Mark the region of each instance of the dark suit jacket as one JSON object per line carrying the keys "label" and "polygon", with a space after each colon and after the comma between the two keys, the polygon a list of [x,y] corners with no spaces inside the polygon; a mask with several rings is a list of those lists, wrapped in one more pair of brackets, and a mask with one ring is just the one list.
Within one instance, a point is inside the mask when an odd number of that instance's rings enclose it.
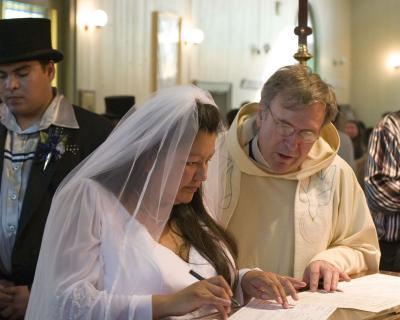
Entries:
{"label": "dark suit jacket", "polygon": [[[33,280],[41,244],[43,232],[53,196],[58,186],[65,176],[98,146],[103,142],[112,130],[111,123],[103,117],[74,106],[75,115],[79,125],[80,129],[72,129],[64,128],[62,133],[67,135],[67,145],[77,145],[79,149],[76,154],[69,152],[65,152],[60,159],[50,161],[45,171],[43,171],[43,162],[34,161],[28,181],[28,185],[23,203],[14,247],[12,255],[12,274],[8,276],[0,274],[0,278],[5,278],[13,282],[17,285],[26,285],[31,286]],[[0,123],[0,174],[3,168],[4,146],[7,129]]]}

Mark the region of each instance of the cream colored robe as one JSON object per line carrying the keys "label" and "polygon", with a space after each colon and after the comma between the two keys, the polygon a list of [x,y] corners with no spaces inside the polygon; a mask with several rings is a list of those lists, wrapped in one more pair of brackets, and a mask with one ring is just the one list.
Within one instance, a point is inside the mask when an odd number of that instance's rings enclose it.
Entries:
{"label": "cream colored robe", "polygon": [[[378,270],[380,254],[376,231],[362,190],[351,167],[337,155],[339,140],[336,129],[330,124],[323,129],[320,139],[315,143],[308,156],[298,171],[286,174],[274,174],[263,169],[248,157],[248,142],[256,135],[255,116],[258,106],[254,103],[242,108],[231,127],[227,135],[229,154],[227,184],[224,201],[223,225],[234,234],[239,243],[239,266],[267,268],[275,268],[274,272],[278,272],[302,278],[304,270],[314,260],[324,260],[330,262],[341,270],[351,274],[367,270],[374,272]],[[256,217],[257,221],[252,221],[250,217]],[[272,214],[272,219],[265,223]]]}

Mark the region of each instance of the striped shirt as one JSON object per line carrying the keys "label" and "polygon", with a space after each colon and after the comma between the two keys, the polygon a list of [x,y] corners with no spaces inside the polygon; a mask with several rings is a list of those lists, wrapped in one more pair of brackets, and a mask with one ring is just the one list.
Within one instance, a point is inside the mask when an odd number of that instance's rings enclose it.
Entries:
{"label": "striped shirt", "polygon": [[51,125],[73,128],[79,128],[72,106],[62,95],[56,95],[47,109],[39,122],[24,130],[20,128],[14,116],[9,110],[5,104],[0,104],[0,122],[7,128],[7,132],[5,141],[3,159],[3,170],[1,174],[0,203],[0,266],[2,273],[7,274],[11,272],[11,258],[14,245],[23,202],[27,189],[28,181],[31,169],[35,156],[41,130],[46,130]]}
{"label": "striped shirt", "polygon": [[369,141],[369,151],[366,170],[365,185],[365,191],[368,203],[377,228],[379,239],[389,242],[396,242],[400,241],[400,111],[390,113],[390,114],[383,118],[373,131]]}

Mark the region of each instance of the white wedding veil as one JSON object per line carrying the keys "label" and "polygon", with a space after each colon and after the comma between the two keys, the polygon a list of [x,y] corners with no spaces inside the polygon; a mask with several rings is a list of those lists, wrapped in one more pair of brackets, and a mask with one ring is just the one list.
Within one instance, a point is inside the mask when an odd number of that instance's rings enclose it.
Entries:
{"label": "white wedding veil", "polygon": [[[147,102],[126,114],[105,142],[101,145],[62,182],[53,199],[44,234],[26,319],[132,319],[121,315],[119,306],[126,302],[121,287],[129,274],[129,284],[141,283],[140,264],[152,251],[143,240],[147,236],[157,241],[169,217],[192,144],[199,129],[196,103],[216,105],[207,92],[193,86],[182,86],[162,90],[153,95]],[[102,283],[108,271],[103,269],[104,261],[110,258],[101,253],[94,255],[101,245],[98,240],[99,234],[103,240],[110,239],[115,267],[110,276],[112,283]],[[218,202],[207,196],[208,209],[215,218],[215,207]],[[140,289],[131,286],[128,290],[140,293]],[[87,265],[91,261],[90,271],[80,266]],[[89,284],[77,279],[90,279]],[[109,287],[108,291],[97,288]],[[215,174],[214,180],[221,175]]]}

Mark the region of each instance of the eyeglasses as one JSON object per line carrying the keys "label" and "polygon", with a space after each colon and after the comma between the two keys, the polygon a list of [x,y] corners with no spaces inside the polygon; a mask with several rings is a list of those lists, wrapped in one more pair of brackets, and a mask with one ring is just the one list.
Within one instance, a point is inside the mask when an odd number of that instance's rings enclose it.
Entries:
{"label": "eyeglasses", "polygon": [[296,129],[292,126],[279,120],[274,116],[272,112],[271,107],[269,107],[268,110],[270,113],[278,134],[284,137],[289,137],[296,133],[301,139],[304,143],[313,143],[319,138],[319,134],[316,133],[310,130],[305,130],[307,129],[300,130]]}

